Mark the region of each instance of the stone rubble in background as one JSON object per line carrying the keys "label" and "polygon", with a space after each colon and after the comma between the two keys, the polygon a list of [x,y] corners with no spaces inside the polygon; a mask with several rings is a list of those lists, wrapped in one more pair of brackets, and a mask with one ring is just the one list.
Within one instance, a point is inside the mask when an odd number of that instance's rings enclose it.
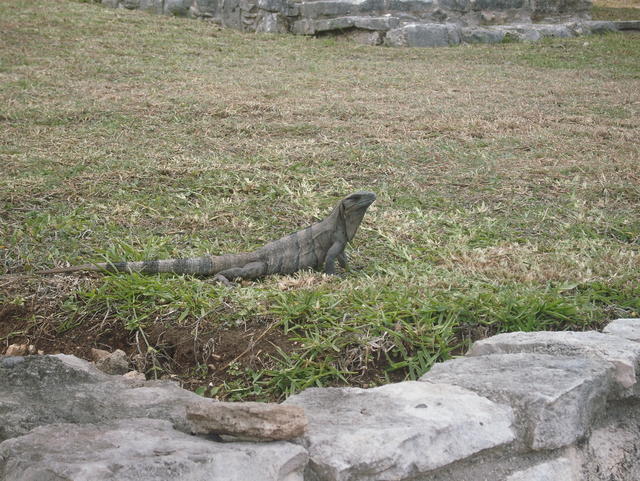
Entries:
{"label": "stone rubble in background", "polygon": [[301,35],[334,35],[366,45],[385,45],[395,47],[436,47],[457,45],[463,43],[497,43],[511,41],[532,42],[549,37],[563,38],[591,34],[640,29],[640,21],[590,21],[591,0],[324,0],[102,0],[102,4],[114,8],[139,9],[153,13],[206,19],[223,26],[249,32],[278,33],[291,33]]}
{"label": "stone rubble in background", "polygon": [[[287,413],[302,419],[303,410],[309,422],[305,432],[292,441],[240,442],[213,435],[192,435],[192,431],[218,433],[221,427],[193,424],[195,417],[222,417],[233,425],[236,416],[242,423],[262,422],[260,415],[252,419],[255,403],[215,403],[164,381],[147,381],[105,374],[90,363],[71,356],[0,356],[0,479],[11,481],[108,480],[161,480],[370,481],[376,480],[412,481],[638,481],[640,475],[640,400],[636,395],[640,343],[633,341],[640,330],[640,319],[622,319],[611,322],[602,333],[550,332],[502,334],[474,343],[469,356],[439,364],[418,381],[407,381],[369,389],[351,388],[311,388],[297,394],[279,406],[261,405],[258,412],[279,411],[270,421],[287,427]],[[243,413],[238,416],[224,406],[233,404]],[[226,409],[215,412],[216,404]]]}

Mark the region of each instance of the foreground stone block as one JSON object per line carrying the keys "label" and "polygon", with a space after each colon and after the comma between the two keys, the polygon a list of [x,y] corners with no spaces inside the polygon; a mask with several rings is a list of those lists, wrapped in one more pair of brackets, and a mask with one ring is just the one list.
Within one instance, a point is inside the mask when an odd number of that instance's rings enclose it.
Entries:
{"label": "foreground stone block", "polygon": [[607,361],[613,365],[615,370],[615,379],[618,389],[613,393],[613,397],[625,397],[636,395],[633,389],[637,383],[638,366],[640,362],[640,344],[613,336],[596,332],[520,332],[500,334],[474,343],[467,356],[475,356],[500,353],[534,352],[559,356],[585,357]]}
{"label": "foreground stone block", "polygon": [[92,364],[72,356],[58,355],[3,358],[0,363],[0,441],[25,434],[36,427],[52,423],[95,423],[108,420],[132,417],[148,417],[171,421],[180,430],[188,432],[190,428],[186,418],[186,405],[203,400],[200,396],[180,388],[175,383],[164,381],[139,381],[126,379],[121,376],[113,376],[102,373]]}
{"label": "foreground stone block", "polygon": [[243,402],[239,403],[227,402],[202,402],[187,406],[187,418],[191,424],[192,432],[197,433],[209,433],[230,435],[245,438],[261,440],[286,440],[303,435],[308,423],[302,408],[298,406],[271,403]]}
{"label": "foreground stone block", "polygon": [[300,441],[310,453],[310,469],[317,480],[330,481],[363,480],[378,481],[384,479],[395,480],[410,479],[469,456],[480,451],[511,443],[515,436],[512,427],[513,413],[510,407],[494,403],[467,390],[454,386],[411,381],[369,389],[347,388],[312,388],[289,398],[284,404],[302,406],[310,422],[307,432]]}
{"label": "foreground stone block", "polygon": [[582,358],[555,357],[550,355],[525,353],[521,354],[497,354],[457,359],[435,365],[420,381],[451,384],[469,389],[496,402],[510,405],[515,411],[521,440],[532,449],[553,449],[572,444],[586,435],[594,419],[603,412],[613,382],[614,370],[608,363]]}
{"label": "foreground stone block", "polygon": [[640,342],[640,319],[636,318],[626,318],[622,319],[619,319],[612,321],[603,329],[603,333],[614,335],[635,342]]}
{"label": "foreground stone block", "polygon": [[579,466],[574,466],[572,462],[567,458],[560,458],[555,460],[539,464],[528,469],[519,471],[509,476],[505,481],[582,481],[581,471]]}
{"label": "foreground stone block", "polygon": [[169,422],[149,419],[128,419],[95,424],[54,424],[37,428],[23,436],[0,443],[0,478],[6,481],[59,481],[63,480],[86,481],[172,481],[177,480],[244,481],[260,479],[266,481],[302,481],[307,455],[302,447],[289,443],[217,443],[175,431]]}

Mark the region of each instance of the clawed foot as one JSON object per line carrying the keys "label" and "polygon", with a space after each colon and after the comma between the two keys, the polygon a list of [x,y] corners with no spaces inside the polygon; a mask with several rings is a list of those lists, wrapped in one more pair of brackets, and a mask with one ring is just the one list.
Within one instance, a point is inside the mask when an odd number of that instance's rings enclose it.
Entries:
{"label": "clawed foot", "polygon": [[231,288],[236,286],[237,285],[231,282],[224,276],[219,274],[218,274],[213,277],[213,280],[219,282],[225,286]]}

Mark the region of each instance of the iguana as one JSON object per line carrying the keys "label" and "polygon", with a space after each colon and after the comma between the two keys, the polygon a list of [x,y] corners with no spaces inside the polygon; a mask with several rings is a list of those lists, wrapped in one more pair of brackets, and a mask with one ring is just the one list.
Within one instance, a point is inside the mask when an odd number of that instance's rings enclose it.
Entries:
{"label": "iguana", "polygon": [[335,260],[343,267],[347,266],[345,247],[354,237],[368,207],[375,201],[376,197],[372,192],[360,191],[346,197],[339,202],[328,217],[304,229],[269,243],[253,252],[179,259],[87,264],[39,271],[35,274],[50,274],[83,271],[136,272],[148,274],[163,273],[188,274],[204,276],[214,275],[216,280],[228,285],[230,280],[239,279],[252,279],[273,274],[290,274],[305,268],[321,269],[328,274],[336,274]]}

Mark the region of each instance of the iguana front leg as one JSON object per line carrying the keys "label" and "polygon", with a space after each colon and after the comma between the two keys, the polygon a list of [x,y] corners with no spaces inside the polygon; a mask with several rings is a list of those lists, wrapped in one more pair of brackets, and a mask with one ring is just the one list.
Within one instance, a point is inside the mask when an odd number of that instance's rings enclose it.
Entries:
{"label": "iguana front leg", "polygon": [[338,254],[337,259],[338,262],[342,268],[346,270],[348,267],[348,258],[345,251],[344,250]]}
{"label": "iguana front leg", "polygon": [[240,267],[234,267],[218,272],[213,279],[220,281],[225,285],[230,286],[231,284],[230,280],[233,280],[238,278],[247,279],[254,279],[262,276],[266,274],[266,264],[263,262],[252,262]]}
{"label": "iguana front leg", "polygon": [[336,271],[335,266],[335,261],[338,260],[342,266],[343,265],[340,259],[342,256],[344,259],[344,249],[346,246],[346,241],[335,241],[329,249],[326,255],[325,259],[324,272],[330,275],[335,275]]}

